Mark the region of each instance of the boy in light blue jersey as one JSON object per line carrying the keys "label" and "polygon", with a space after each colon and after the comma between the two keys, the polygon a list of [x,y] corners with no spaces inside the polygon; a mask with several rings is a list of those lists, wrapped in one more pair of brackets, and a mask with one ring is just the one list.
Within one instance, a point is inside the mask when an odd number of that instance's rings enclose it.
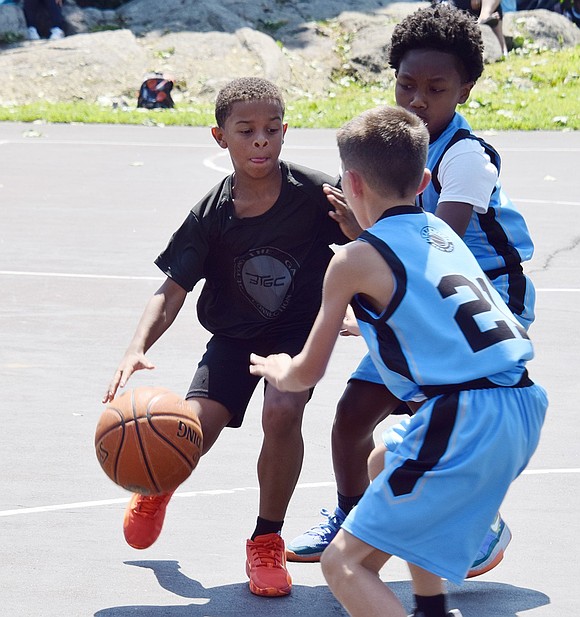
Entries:
{"label": "boy in light blue jersey", "polygon": [[401,108],[383,107],[367,111],[341,128],[337,137],[343,171],[343,193],[364,232],[331,259],[324,281],[322,305],[303,350],[296,356],[251,354],[251,371],[282,391],[300,391],[315,384],[323,377],[350,303],[374,365],[388,390],[417,409],[412,417],[384,434],[388,450],[380,446],[372,460],[373,482],[322,555],[321,566],[329,587],[351,617],[405,617],[404,607],[378,574],[393,554],[409,563],[415,597],[414,617],[461,617],[459,610],[448,611],[443,578],[460,585],[512,481],[522,472],[537,446],[547,406],[546,392],[529,378],[525,364],[533,358],[533,346],[527,334],[487,278],[472,253],[447,223],[413,203],[430,179],[425,166],[429,133],[417,116]]}
{"label": "boy in light blue jersey", "polygon": [[[427,162],[433,178],[416,201],[427,211],[446,221],[465,242],[496,289],[521,325],[527,329],[534,320],[535,291],[533,285],[523,272],[521,263],[532,258],[533,244],[524,219],[503,191],[499,180],[500,158],[496,151],[473,134],[467,122],[456,110],[457,106],[466,102],[473,86],[483,72],[483,43],[479,27],[469,15],[448,5],[439,5],[414,12],[396,26],[392,36],[389,60],[396,72],[396,103],[418,116],[428,128],[430,141]],[[332,431],[332,451],[334,471],[337,482],[338,505],[333,513],[323,509],[325,520],[287,544],[287,559],[294,561],[317,561],[338,530],[348,512],[357,504],[368,485],[367,459],[374,446],[373,434],[376,426],[390,414],[401,411],[400,398],[387,390],[371,359],[367,354],[352,375],[338,404]],[[468,574],[470,578],[488,571],[499,563],[511,538],[511,531],[498,515],[485,538]],[[340,191],[328,187],[327,193],[331,202],[341,200]],[[428,315],[431,309],[426,299],[422,306]]]}

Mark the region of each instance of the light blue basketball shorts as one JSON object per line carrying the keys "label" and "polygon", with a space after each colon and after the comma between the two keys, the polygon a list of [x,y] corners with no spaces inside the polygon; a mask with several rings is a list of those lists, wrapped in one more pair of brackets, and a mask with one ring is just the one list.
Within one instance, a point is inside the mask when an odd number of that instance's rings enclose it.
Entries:
{"label": "light blue basketball shorts", "polygon": [[385,467],[344,522],[343,528],[362,541],[388,554],[396,556],[458,584],[462,582],[475,557],[483,539],[499,508],[511,483],[524,469],[537,446],[548,403],[546,393],[541,386],[535,384],[529,387],[470,390],[438,396],[425,402],[416,414],[385,432]]}

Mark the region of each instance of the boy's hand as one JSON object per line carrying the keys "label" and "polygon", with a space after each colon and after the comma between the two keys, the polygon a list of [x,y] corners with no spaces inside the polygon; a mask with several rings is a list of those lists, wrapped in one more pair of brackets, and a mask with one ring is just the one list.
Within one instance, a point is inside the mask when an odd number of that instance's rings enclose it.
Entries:
{"label": "boy's hand", "polygon": [[332,185],[324,184],[323,189],[330,204],[335,208],[334,212],[329,210],[329,216],[338,223],[342,231],[349,239],[353,240],[357,238],[363,230],[358,223],[352,211],[349,207],[342,191]]}
{"label": "boy's hand", "polygon": [[281,391],[285,391],[282,383],[285,375],[287,375],[292,362],[291,356],[286,353],[269,355],[268,357],[263,357],[253,353],[250,356],[250,365],[249,369],[251,374],[263,377],[276,388]]}
{"label": "boy's hand", "polygon": [[143,353],[132,352],[126,354],[119,366],[102,400],[103,404],[109,402],[114,398],[119,387],[123,388],[130,377],[135,371],[145,369],[150,370],[156,367],[149,362]]}

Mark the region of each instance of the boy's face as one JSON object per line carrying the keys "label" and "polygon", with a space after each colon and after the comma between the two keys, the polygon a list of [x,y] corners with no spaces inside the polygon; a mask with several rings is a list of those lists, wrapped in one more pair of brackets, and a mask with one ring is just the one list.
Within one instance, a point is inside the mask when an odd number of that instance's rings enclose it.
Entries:
{"label": "boy's face", "polygon": [[451,121],[457,105],[465,102],[468,98],[474,82],[465,82],[457,59],[454,55],[430,49],[416,49],[408,52],[403,56],[397,75],[395,90],[395,103],[420,117],[427,126],[432,141],[437,138]]}
{"label": "boy's face", "polygon": [[212,134],[220,147],[228,149],[236,173],[246,175],[252,178],[262,178],[279,169],[279,158],[287,125],[283,123],[282,110],[278,102],[267,100],[246,101],[233,103],[232,110],[223,127],[216,127],[212,128]]}

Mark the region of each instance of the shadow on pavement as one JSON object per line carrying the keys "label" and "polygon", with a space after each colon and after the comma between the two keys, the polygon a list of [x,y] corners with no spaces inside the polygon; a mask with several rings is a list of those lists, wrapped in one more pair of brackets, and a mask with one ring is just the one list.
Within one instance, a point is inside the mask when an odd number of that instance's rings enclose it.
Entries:
{"label": "shadow on pavement", "polygon": [[[255,617],[276,615],[282,617],[301,616],[334,617],[347,615],[326,586],[309,587],[294,584],[292,595],[279,598],[262,598],[251,594],[246,582],[220,586],[207,589],[199,582],[184,575],[180,570],[179,562],[171,560],[144,560],[140,561],[125,561],[126,565],[151,569],[161,587],[179,597],[193,599],[193,603],[185,605],[145,606],[141,605],[112,607],[99,610],[93,617],[127,617],[137,615],[141,617],[237,617],[250,615]],[[460,608],[464,617],[515,617],[522,612],[551,603],[549,597],[539,591],[508,585],[503,583],[467,581],[463,586],[449,585],[449,608]],[[412,591],[409,581],[388,582],[390,588],[396,593],[408,610],[412,610]]]}

